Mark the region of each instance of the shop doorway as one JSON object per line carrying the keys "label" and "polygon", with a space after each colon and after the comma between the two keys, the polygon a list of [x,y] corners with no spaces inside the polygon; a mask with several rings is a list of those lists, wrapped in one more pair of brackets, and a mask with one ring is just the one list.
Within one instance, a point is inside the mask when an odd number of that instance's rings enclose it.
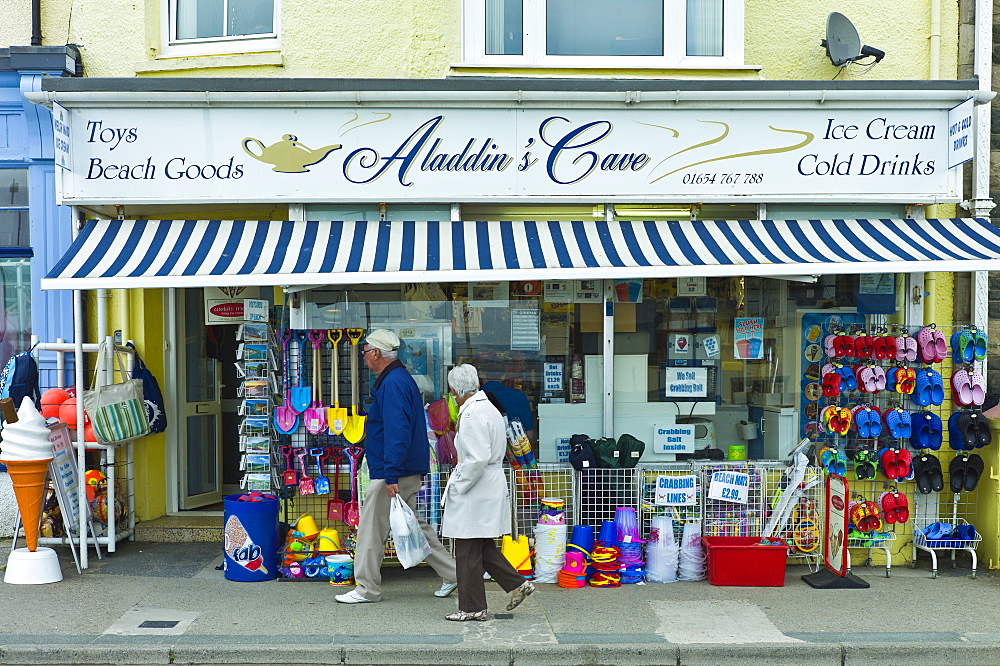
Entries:
{"label": "shop doorway", "polygon": [[177,289],[175,293],[178,350],[177,363],[180,426],[178,448],[178,509],[185,510],[204,508],[221,502],[223,494],[222,458],[222,413],[220,371],[221,360],[205,323],[203,289]]}

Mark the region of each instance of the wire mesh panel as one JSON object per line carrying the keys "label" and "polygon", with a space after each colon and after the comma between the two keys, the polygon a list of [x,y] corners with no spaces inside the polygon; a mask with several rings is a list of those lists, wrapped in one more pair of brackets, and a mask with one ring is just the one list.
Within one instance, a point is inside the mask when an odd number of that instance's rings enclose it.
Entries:
{"label": "wire mesh panel", "polygon": [[555,498],[564,500],[565,521],[568,526],[576,524],[577,511],[575,502],[577,475],[571,465],[563,463],[538,463],[535,469],[507,469],[512,506],[513,536],[524,535],[534,538],[534,528],[539,518],[539,501],[543,498]]}
{"label": "wire mesh panel", "polygon": [[818,566],[822,556],[822,536],[825,523],[824,515],[824,479],[821,469],[817,467],[806,467],[802,481],[790,491],[789,486],[792,481],[790,469],[782,463],[756,463],[762,478],[765,511],[769,518],[778,508],[782,496],[790,492],[787,508],[777,520],[772,536],[783,540],[790,545],[789,558],[804,560],[814,571]]}
{"label": "wire mesh panel", "polygon": [[[701,518],[702,491],[700,463],[664,463],[660,464],[640,464],[636,470],[641,490],[640,509],[640,524],[642,538],[648,538],[653,518],[659,516],[671,516],[674,533],[679,537],[682,531],[684,522]],[[655,499],[659,485],[669,505],[657,504]]]}
{"label": "wire mesh panel", "polygon": [[639,512],[639,480],[643,476],[638,469],[597,468],[584,470],[578,473],[577,502],[579,519],[577,524],[591,525],[598,529],[603,521],[615,520],[617,507],[631,507]]}
{"label": "wire mesh panel", "polygon": [[[766,519],[765,510],[764,490],[761,468],[752,463],[721,462],[704,465],[701,470],[702,477],[701,484],[706,490],[702,495],[702,533],[706,536],[760,536]],[[714,476],[718,472],[733,472],[738,475],[747,474],[746,503],[710,498],[710,487]]]}

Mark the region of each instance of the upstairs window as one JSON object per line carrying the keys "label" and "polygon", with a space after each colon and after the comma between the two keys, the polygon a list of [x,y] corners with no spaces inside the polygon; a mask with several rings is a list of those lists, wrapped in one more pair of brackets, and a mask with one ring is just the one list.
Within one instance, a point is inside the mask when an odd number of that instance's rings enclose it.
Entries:
{"label": "upstairs window", "polygon": [[172,56],[225,54],[277,50],[280,46],[278,39],[278,0],[166,0],[167,43],[163,55]]}
{"label": "upstairs window", "polygon": [[31,248],[29,213],[28,169],[0,169],[0,256],[20,256],[21,252],[11,252],[13,248]]}
{"label": "upstairs window", "polygon": [[465,64],[553,67],[723,67],[743,64],[743,0],[466,0],[464,29]]}

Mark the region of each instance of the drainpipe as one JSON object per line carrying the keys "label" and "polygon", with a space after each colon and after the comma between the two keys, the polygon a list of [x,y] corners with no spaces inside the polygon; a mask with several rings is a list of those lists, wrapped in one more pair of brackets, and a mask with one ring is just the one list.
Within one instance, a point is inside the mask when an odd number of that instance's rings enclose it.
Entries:
{"label": "drainpipe", "polygon": [[929,47],[929,79],[936,80],[940,78],[940,68],[941,6],[940,0],[931,0],[930,7],[930,24]]}
{"label": "drainpipe", "polygon": [[40,9],[41,0],[31,0],[31,35],[30,46],[41,46],[42,42]]}

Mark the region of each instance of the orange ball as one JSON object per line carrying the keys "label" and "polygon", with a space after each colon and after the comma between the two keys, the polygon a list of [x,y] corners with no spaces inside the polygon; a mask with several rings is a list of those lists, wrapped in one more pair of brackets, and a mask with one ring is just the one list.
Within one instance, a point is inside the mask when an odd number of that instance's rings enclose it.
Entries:
{"label": "orange ball", "polygon": [[63,389],[59,388],[52,388],[41,394],[41,413],[43,417],[59,417],[59,409],[62,404],[71,397],[69,393]]}
{"label": "orange ball", "polygon": [[85,419],[87,422],[84,427],[84,442],[97,442],[96,436],[94,433],[92,425],[89,422],[89,419]]}
{"label": "orange ball", "polygon": [[58,417],[70,428],[77,428],[77,417],[76,412],[77,398],[69,398],[60,405],[58,412]]}

